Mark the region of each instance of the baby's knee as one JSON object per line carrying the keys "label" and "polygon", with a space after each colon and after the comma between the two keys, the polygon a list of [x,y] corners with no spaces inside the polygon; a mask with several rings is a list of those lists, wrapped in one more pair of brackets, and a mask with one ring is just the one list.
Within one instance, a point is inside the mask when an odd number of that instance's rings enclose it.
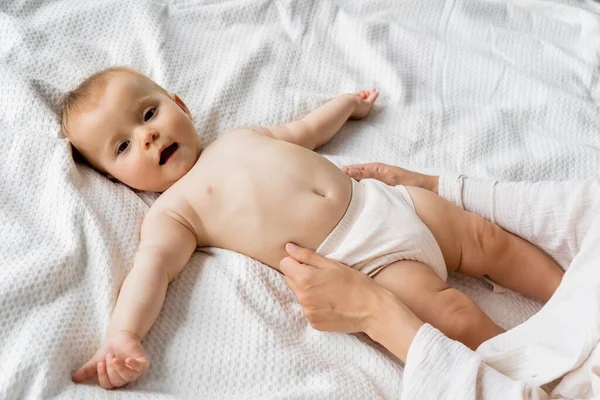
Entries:
{"label": "baby's knee", "polygon": [[438,314],[438,327],[445,335],[468,345],[472,342],[473,335],[478,332],[480,328],[486,324],[487,317],[469,297],[463,293],[453,288],[448,288],[436,294],[436,314]]}

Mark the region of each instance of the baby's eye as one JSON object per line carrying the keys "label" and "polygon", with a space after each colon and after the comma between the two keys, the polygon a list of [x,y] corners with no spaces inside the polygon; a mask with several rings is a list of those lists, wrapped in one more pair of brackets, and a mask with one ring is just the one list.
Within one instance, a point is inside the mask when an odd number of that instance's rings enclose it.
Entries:
{"label": "baby's eye", "polygon": [[119,154],[126,150],[128,146],[129,141],[124,141],[126,142],[121,143],[118,148],[117,153]]}
{"label": "baby's eye", "polygon": [[150,108],[145,111],[143,117],[145,123],[155,115],[156,110],[153,106],[152,108]]}

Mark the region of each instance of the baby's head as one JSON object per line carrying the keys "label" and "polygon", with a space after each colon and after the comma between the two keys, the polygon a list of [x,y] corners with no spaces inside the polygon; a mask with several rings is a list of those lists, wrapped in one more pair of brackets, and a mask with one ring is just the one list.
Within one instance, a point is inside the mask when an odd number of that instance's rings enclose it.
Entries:
{"label": "baby's head", "polygon": [[124,67],[113,67],[92,75],[64,97],[59,117],[62,131],[72,144],[77,158],[80,154],[82,159],[110,179],[117,180],[137,190],[163,192],[183,176],[194,166],[201,152],[200,141],[185,103],[175,94],[171,94],[146,76],[134,70]]}

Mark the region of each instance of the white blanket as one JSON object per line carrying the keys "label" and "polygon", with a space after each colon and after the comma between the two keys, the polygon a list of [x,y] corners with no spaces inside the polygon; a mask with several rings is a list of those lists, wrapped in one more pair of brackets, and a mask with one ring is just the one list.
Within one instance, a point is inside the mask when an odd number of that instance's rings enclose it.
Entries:
{"label": "white blanket", "polygon": [[[0,398],[105,398],[108,394],[97,386],[72,384],[69,375],[99,347],[119,288],[133,262],[140,223],[155,196],[133,192],[73,163],[68,142],[59,138],[53,111],[60,94],[94,71],[112,65],[132,65],[184,99],[191,110],[199,133],[206,144],[230,128],[248,125],[282,123],[301,116],[325,100],[340,93],[375,87],[382,93],[376,108],[365,121],[351,122],[320,152],[339,165],[351,162],[381,161],[427,172],[457,171],[474,176],[531,180],[594,177],[600,169],[600,5],[591,1],[428,0],[336,1],[249,0],[57,1],[0,2],[0,308]],[[402,385],[402,364],[363,336],[314,332],[306,322],[294,297],[274,270],[230,251],[210,249],[195,254],[182,274],[170,285],[163,312],[143,343],[151,356],[151,370],[138,382],[108,395],[117,398],[399,398]],[[450,283],[469,293],[502,326],[510,328],[528,319],[541,305],[512,293],[492,294],[478,281],[452,277]]]}

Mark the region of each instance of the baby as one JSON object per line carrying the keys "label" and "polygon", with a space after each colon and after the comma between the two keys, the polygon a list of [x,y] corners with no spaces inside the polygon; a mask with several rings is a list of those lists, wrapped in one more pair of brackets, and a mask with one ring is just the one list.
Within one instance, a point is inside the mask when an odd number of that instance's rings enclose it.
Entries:
{"label": "baby", "polygon": [[546,302],[561,282],[562,271],[547,255],[529,243],[421,188],[388,185],[376,180],[355,181],[328,160],[312,151],[332,138],[348,118],[361,119],[369,113],[379,94],[374,89],[336,97],[297,121],[282,126],[240,128],[227,133],[202,149],[187,105],[175,94],[171,94],[141,73],[121,66],[96,73],[65,97],[61,118],[61,129],[84,160],[107,177],[135,189],[162,193],[148,212],[141,227],[140,242],[133,267],[123,283],[102,346],[91,359],[75,372],[72,379],[77,383],[96,375],[102,388],[118,387],[138,378],[150,365],[141,343],[160,312],[169,283],[179,275],[197,246],[212,246],[240,252],[276,269],[287,255],[285,246],[292,242],[365,272],[395,295],[425,321],[473,349],[486,340],[502,332],[467,296],[445,284],[448,271],[456,271],[471,276],[487,276],[507,288]]}

